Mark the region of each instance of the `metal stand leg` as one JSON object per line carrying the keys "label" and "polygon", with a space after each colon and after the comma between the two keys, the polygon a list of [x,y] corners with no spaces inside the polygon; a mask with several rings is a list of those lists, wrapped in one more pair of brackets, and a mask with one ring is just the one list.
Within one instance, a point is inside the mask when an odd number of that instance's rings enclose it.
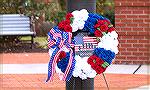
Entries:
{"label": "metal stand leg", "polygon": [[135,74],[137,72],[142,65],[140,63],[139,67],[132,73]]}
{"label": "metal stand leg", "polygon": [[33,48],[33,44],[34,40],[33,42],[33,36],[31,36],[31,49]]}
{"label": "metal stand leg", "polygon": [[108,90],[109,90],[109,87],[105,76],[103,72],[102,74],[104,79]]}

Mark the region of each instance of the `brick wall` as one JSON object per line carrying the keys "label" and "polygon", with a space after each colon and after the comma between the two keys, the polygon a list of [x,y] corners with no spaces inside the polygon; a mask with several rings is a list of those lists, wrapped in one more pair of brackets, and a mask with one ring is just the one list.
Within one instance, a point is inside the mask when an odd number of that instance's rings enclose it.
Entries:
{"label": "brick wall", "polygon": [[119,46],[119,54],[117,55],[115,63],[132,64],[140,64],[138,63],[146,64],[150,64],[150,0],[114,0],[115,2],[115,26],[117,31],[119,35],[119,39],[118,37],[120,43]]}

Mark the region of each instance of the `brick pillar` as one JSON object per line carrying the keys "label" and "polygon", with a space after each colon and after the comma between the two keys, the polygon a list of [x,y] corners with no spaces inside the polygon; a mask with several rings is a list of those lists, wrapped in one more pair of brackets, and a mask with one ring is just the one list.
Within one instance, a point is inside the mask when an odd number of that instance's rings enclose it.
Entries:
{"label": "brick pillar", "polygon": [[119,39],[118,37],[120,43],[119,46],[119,51],[120,51],[116,58],[116,62],[114,63],[132,64],[150,64],[150,0],[115,0],[115,26],[117,31],[119,35]]}

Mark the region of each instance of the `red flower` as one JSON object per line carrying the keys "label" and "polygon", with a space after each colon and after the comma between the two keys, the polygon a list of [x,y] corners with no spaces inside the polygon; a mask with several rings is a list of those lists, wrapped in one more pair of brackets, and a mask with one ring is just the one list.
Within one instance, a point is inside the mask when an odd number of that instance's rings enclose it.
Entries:
{"label": "red flower", "polygon": [[65,24],[68,25],[71,23],[70,20],[65,20]]}
{"label": "red flower", "polygon": [[100,60],[99,59],[97,56],[93,55],[89,57],[87,62],[89,63],[87,64],[93,65],[94,63],[94,66],[96,62]]}
{"label": "red flower", "polygon": [[100,30],[96,30],[94,33],[95,36],[98,37],[102,37],[102,32]]}
{"label": "red flower", "polygon": [[72,17],[74,16],[70,13],[67,13],[66,18],[66,20],[70,20],[71,16]]}
{"label": "red flower", "polygon": [[104,32],[108,30],[108,26],[106,25],[101,25],[100,28],[101,31]]}
{"label": "red flower", "polygon": [[108,32],[111,32],[115,30],[115,29],[116,28],[112,27],[108,29]]}
{"label": "red flower", "polygon": [[108,20],[98,20],[98,22],[97,23],[101,25],[105,24],[108,25],[110,24],[110,21]]}
{"label": "red flower", "polygon": [[63,21],[59,23],[58,26],[59,29],[63,30],[65,26],[65,21]]}
{"label": "red flower", "polygon": [[97,23],[101,25],[105,24],[104,23],[104,20],[98,20],[98,22]]}
{"label": "red flower", "polygon": [[66,57],[66,52],[65,51],[61,51],[59,55],[59,59],[62,59]]}
{"label": "red flower", "polygon": [[58,28],[61,30],[64,30],[66,32],[72,32],[72,27],[70,25],[70,20],[66,20],[64,21],[63,21],[58,24]]}
{"label": "red flower", "polygon": [[104,23],[108,25],[111,24],[109,20],[104,20]]}
{"label": "red flower", "polygon": [[100,24],[97,24],[93,27],[96,29],[100,27]]}
{"label": "red flower", "polygon": [[103,73],[103,72],[107,69],[100,66],[96,66],[96,67],[95,71],[99,74]]}
{"label": "red flower", "polygon": [[88,65],[89,63],[93,69],[99,74],[105,71],[106,69],[107,68],[103,68],[102,65],[104,62],[103,60],[98,57],[94,55],[93,55],[89,57],[87,63],[88,61]]}
{"label": "red flower", "polygon": [[72,32],[72,27],[70,25],[66,25],[64,28],[64,31],[67,32]]}

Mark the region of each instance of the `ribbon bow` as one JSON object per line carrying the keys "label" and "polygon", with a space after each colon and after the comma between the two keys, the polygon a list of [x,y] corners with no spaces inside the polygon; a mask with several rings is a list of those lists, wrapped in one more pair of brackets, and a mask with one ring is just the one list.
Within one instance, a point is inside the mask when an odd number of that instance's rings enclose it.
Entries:
{"label": "ribbon bow", "polygon": [[58,27],[55,27],[51,29],[48,34],[48,46],[49,48],[53,48],[54,50],[50,59],[48,66],[48,77],[46,81],[47,83],[49,80],[53,80],[53,76],[55,71],[55,67],[57,63],[55,62],[59,59],[59,55],[61,51],[61,48],[65,47],[69,50],[70,56],[68,65],[64,73],[62,80],[70,80],[70,79],[72,75],[73,70],[72,70],[74,66],[75,65],[71,65],[75,62],[74,59],[74,54],[72,49],[70,48],[74,46],[74,44],[73,44],[71,39],[72,37],[72,33],[70,32],[64,32],[58,29]]}

